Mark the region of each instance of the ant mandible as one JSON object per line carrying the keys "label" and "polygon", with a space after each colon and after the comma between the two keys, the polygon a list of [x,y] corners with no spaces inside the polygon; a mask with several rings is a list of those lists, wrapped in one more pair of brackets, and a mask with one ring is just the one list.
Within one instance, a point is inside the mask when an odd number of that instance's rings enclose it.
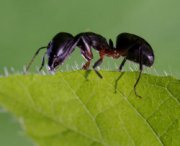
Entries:
{"label": "ant mandible", "polygon": [[86,32],[84,33],[77,34],[74,38],[71,34],[67,33],[58,33],[52,40],[47,47],[43,47],[39,48],[28,65],[26,70],[28,70],[30,66],[34,59],[41,49],[47,48],[47,51],[43,57],[42,66],[41,64],[40,71],[44,65],[44,58],[47,53],[48,59],[48,66],[51,71],[55,70],[57,67],[61,65],[64,61],[74,50],[77,45],[80,48],[82,56],[88,61],[83,65],[83,69],[88,69],[90,65],[90,63],[93,58],[93,54],[91,48],[93,48],[99,51],[100,59],[97,60],[93,66],[93,68],[97,74],[100,78],[103,78],[101,74],[95,69],[102,64],[104,57],[105,56],[112,57],[116,59],[117,59],[121,56],[125,58],[123,60],[119,67],[119,71],[121,71],[127,59],[134,62],[139,63],[139,67],[140,71],[138,78],[135,83],[134,86],[134,91],[137,97],[142,97],[137,94],[136,87],[140,79],[143,68],[143,64],[144,65],[149,67],[153,65],[154,61],[154,55],[153,50],[149,43],[147,41],[140,37],[134,34],[126,33],[122,33],[117,36],[116,44],[115,48],[111,39],[109,39],[109,45],[108,43],[104,37],[98,34],[91,32]]}

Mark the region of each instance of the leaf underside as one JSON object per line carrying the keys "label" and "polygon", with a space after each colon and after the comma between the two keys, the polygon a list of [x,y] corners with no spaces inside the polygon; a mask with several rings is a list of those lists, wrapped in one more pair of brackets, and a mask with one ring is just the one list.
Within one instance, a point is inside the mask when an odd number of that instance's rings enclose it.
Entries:
{"label": "leaf underside", "polygon": [[164,145],[168,146],[172,145],[175,146],[180,146],[180,128],[179,124],[180,118],[180,81],[170,77],[161,77],[143,74],[137,87],[137,93],[143,97],[139,99],[135,94],[133,88],[135,82],[138,76],[138,72],[124,72],[124,73],[105,71],[100,71],[104,79],[100,79],[93,71],[75,71],[73,72],[60,72],[53,75],[41,75],[37,74],[33,75],[12,75],[8,77],[0,78],[0,105],[11,112],[23,122],[25,132],[40,146],[125,146],[160,146]]}

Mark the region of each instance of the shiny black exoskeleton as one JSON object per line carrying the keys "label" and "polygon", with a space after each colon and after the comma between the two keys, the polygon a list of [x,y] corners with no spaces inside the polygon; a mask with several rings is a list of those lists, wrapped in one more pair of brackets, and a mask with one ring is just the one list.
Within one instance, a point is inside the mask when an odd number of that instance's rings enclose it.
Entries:
{"label": "shiny black exoskeleton", "polygon": [[[140,66],[144,65],[150,67],[154,62],[154,54],[152,48],[149,43],[142,38],[136,35],[128,33],[122,33],[118,35],[116,42],[116,46],[115,50],[121,54],[121,56],[125,56],[124,61],[127,59],[128,60],[130,60],[140,64]],[[120,69],[121,71],[121,66]]]}
{"label": "shiny black exoskeleton", "polygon": [[[109,50],[110,47],[108,43],[104,37],[98,34],[91,32],[84,32],[86,33],[81,33],[79,34],[75,37],[78,41],[77,46],[81,49],[81,53],[83,56],[87,61],[83,66],[83,69],[88,69],[90,65],[90,63],[93,58],[92,48],[97,49],[95,50],[99,51],[100,56],[104,55],[102,53],[103,50]],[[97,61],[93,66],[93,67],[98,75],[102,78],[102,77],[99,72],[95,69],[99,64],[98,61],[99,63],[101,59]]]}
{"label": "shiny black exoskeleton", "polygon": [[118,35],[116,42],[116,48],[114,48],[120,55],[124,57],[124,59],[121,64],[119,68],[120,72],[122,69],[127,59],[128,60],[138,63],[139,65],[140,72],[137,80],[135,84],[134,85],[134,89],[136,96],[140,97],[142,97],[138,95],[136,91],[136,87],[140,79],[143,68],[143,64],[144,65],[148,67],[152,66],[154,62],[154,55],[153,50],[149,43],[147,41],[140,37],[136,35],[128,33],[122,33]]}
{"label": "shiny black exoskeleton", "polygon": [[80,33],[74,37],[70,34],[69,33],[61,32],[56,35],[48,45],[49,46],[39,48],[33,57],[30,63],[28,64],[27,69],[28,70],[35,57],[36,57],[41,49],[47,48],[47,51],[46,51],[44,56],[43,57],[42,64],[40,68],[40,70],[43,68],[45,60],[45,55],[49,56],[48,57],[48,64],[49,70],[53,71],[54,70],[64,62],[67,57],[71,55],[77,45],[80,48],[82,56],[88,61],[83,65],[82,69],[88,69],[90,65],[90,63],[93,58],[92,48],[96,49],[99,53],[100,57],[95,63],[93,66],[93,68],[99,77],[102,78],[102,75],[96,70],[97,66],[98,66],[103,62],[104,56],[107,56],[112,57],[116,59],[120,57],[121,56],[125,57],[119,67],[119,71],[121,71],[127,59],[134,62],[139,63],[140,71],[139,76],[135,84],[134,85],[134,90],[136,95],[140,97],[137,93],[136,91],[136,87],[139,81],[143,69],[143,65],[147,66],[149,67],[153,65],[154,61],[154,55],[152,47],[149,45],[147,41],[140,37],[136,35],[128,33],[122,33],[117,36],[116,44],[115,48],[112,41],[110,38],[109,43],[108,43],[106,39],[102,36],[98,34],[91,32]]}
{"label": "shiny black exoskeleton", "polygon": [[65,59],[73,52],[75,47],[76,47],[76,44],[74,42],[74,38],[71,34],[62,32],[60,33],[58,33],[52,40],[48,45],[47,49],[48,63],[49,70],[53,71],[64,62]]}

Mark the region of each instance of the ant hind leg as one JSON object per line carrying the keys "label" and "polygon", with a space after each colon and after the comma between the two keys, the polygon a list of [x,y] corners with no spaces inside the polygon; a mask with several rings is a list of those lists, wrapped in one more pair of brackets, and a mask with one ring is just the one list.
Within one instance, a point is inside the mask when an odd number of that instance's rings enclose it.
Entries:
{"label": "ant hind leg", "polygon": [[138,78],[135,83],[134,86],[134,91],[136,96],[140,98],[143,98],[137,93],[136,89],[137,85],[138,84],[142,73],[143,67],[143,61],[142,63],[143,59],[142,49],[140,47],[139,52],[140,56],[139,61],[139,66],[140,70]]}

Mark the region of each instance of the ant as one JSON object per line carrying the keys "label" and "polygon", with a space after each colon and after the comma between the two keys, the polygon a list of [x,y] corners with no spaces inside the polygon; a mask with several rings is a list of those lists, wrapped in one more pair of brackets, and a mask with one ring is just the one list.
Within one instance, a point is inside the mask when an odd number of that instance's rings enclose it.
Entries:
{"label": "ant", "polygon": [[127,59],[134,62],[139,63],[139,67],[140,71],[138,78],[135,83],[134,86],[134,91],[137,97],[142,97],[137,94],[136,87],[140,79],[143,68],[143,64],[144,65],[149,67],[153,65],[154,61],[154,55],[153,50],[149,43],[147,41],[140,37],[134,34],[126,33],[122,33],[117,36],[116,44],[115,48],[111,39],[109,39],[109,44],[107,41],[104,37],[98,34],[91,32],[87,32],[83,33],[80,33],[74,37],[71,34],[67,33],[58,33],[52,40],[47,47],[43,47],[39,48],[28,65],[26,70],[28,70],[35,57],[36,57],[41,49],[47,48],[47,51],[43,57],[42,64],[40,68],[40,70],[43,68],[45,60],[44,58],[47,53],[48,59],[48,66],[51,71],[55,70],[57,67],[61,65],[64,61],[74,50],[77,45],[80,48],[82,56],[88,61],[81,67],[86,70],[89,68],[91,61],[93,58],[93,54],[91,48],[92,48],[96,49],[99,53],[100,58],[97,60],[93,66],[93,68],[97,75],[101,78],[103,78],[101,74],[95,69],[102,64],[104,57],[105,56],[112,57],[117,60],[120,56],[125,57],[119,67],[119,71],[121,71]]}

